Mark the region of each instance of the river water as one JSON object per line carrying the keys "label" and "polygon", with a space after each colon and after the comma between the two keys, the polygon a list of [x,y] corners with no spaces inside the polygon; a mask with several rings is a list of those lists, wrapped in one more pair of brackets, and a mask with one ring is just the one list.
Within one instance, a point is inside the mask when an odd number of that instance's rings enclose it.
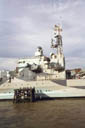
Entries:
{"label": "river water", "polygon": [[56,100],[40,101],[32,103],[24,103],[14,104],[11,102],[0,102],[0,128],[67,128],[85,128],[85,99],[63,99],[59,100]]}

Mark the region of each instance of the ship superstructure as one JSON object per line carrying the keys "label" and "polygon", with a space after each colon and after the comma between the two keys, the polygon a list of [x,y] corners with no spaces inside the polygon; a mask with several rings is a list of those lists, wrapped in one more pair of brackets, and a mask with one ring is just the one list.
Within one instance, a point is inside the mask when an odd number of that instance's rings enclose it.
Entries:
{"label": "ship superstructure", "polygon": [[[15,99],[16,99],[16,102],[19,101],[23,102],[22,101],[22,100],[25,102],[30,100],[34,97],[35,100],[39,99],[58,98],[74,98],[85,97],[85,90],[81,87],[85,87],[85,82],[80,80],[72,80],[68,81],[66,80],[65,69],[65,58],[63,52],[63,46],[61,33],[62,29],[59,25],[57,27],[55,24],[54,29],[54,35],[51,41],[51,47],[57,53],[51,53],[49,57],[48,57],[44,55],[42,47],[38,47],[36,52],[35,53],[34,57],[29,58],[25,58],[19,59],[17,69],[16,67],[16,72],[15,76],[16,77],[11,80],[0,85],[0,100]],[[35,90],[34,92],[33,94],[33,90]],[[66,85],[68,86],[63,86]]]}
{"label": "ship superstructure", "polygon": [[65,58],[63,52],[62,39],[61,32],[62,30],[60,26],[56,26],[55,24],[54,29],[54,36],[51,41],[51,48],[55,49],[56,51],[56,53],[51,53],[49,57],[48,57],[44,55],[42,47],[39,46],[37,49],[36,53],[35,51],[35,56],[30,58],[25,58],[19,59],[17,68],[18,70],[18,76],[22,78],[25,78],[27,80],[39,80],[46,79],[44,80],[49,79],[66,79],[65,70]]}

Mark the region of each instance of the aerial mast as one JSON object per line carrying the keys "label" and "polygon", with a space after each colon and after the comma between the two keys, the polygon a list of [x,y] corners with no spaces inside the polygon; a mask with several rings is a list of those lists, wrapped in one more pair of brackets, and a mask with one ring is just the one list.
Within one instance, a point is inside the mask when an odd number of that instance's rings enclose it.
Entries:
{"label": "aerial mast", "polygon": [[51,46],[52,48],[56,48],[57,50],[57,54],[62,54],[63,50],[62,45],[62,36],[61,35],[62,29],[59,25],[55,25],[54,28],[54,36],[51,41]]}

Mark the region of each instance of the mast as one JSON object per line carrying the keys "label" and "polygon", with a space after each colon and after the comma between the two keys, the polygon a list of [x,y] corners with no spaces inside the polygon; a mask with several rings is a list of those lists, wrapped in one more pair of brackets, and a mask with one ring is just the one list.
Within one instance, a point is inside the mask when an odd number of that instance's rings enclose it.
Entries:
{"label": "mast", "polygon": [[63,54],[62,41],[62,35],[61,37],[62,28],[58,25],[59,26],[55,25],[54,28],[54,36],[52,40],[51,41],[51,48],[56,48],[57,50],[57,54]]}

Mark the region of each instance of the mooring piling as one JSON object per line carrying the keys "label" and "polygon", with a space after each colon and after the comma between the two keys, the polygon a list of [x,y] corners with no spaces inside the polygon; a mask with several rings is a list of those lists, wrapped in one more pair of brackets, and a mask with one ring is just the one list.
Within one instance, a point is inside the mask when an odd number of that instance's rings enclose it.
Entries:
{"label": "mooring piling", "polygon": [[15,89],[14,92],[14,98],[13,102],[15,103],[24,102],[34,102],[35,100],[35,88],[22,88],[18,89]]}

